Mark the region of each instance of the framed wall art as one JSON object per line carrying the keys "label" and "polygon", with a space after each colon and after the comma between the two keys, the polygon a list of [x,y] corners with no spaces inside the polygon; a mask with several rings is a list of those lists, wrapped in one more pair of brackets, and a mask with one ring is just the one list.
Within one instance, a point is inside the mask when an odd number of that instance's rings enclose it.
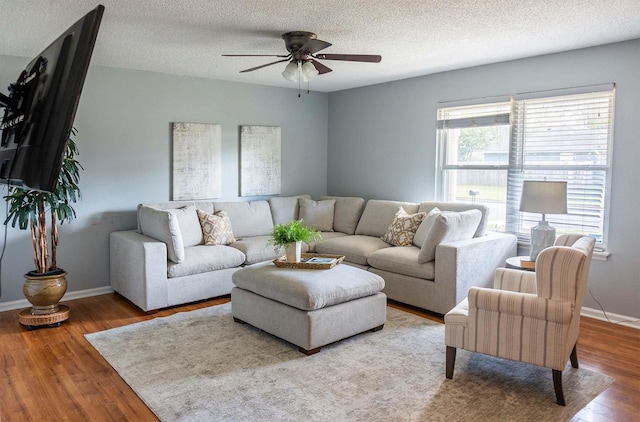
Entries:
{"label": "framed wall art", "polygon": [[173,123],[173,175],[172,200],[192,200],[216,198],[221,197],[221,125],[196,123]]}
{"label": "framed wall art", "polygon": [[255,196],[280,194],[281,188],[281,128],[269,126],[240,126],[240,196]]}

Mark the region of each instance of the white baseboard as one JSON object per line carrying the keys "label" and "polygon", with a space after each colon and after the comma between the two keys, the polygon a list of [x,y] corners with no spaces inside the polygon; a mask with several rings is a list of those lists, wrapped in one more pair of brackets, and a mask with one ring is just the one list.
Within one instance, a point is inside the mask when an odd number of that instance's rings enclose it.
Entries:
{"label": "white baseboard", "polygon": [[[60,302],[95,296],[113,293],[113,290],[109,287],[101,287],[99,288],[89,289],[77,291],[69,292],[64,295]],[[31,307],[31,304],[25,299],[15,301],[0,303],[0,312],[11,310],[24,308]]]}
{"label": "white baseboard", "polygon": [[[605,317],[603,310],[583,307],[581,314],[583,316],[614,323],[638,329],[640,329],[640,319],[613,313],[607,312]],[[109,287],[102,287],[92,289],[70,292],[65,294],[61,301],[66,301],[112,293],[115,292]],[[28,307],[32,305],[25,299],[10,302],[0,303],[0,312]]]}
{"label": "white baseboard", "polygon": [[629,327],[633,328],[640,329],[640,318],[636,318],[609,312],[606,312],[606,317],[602,309],[595,309],[591,308],[583,307],[581,312],[581,316],[588,317],[604,321],[610,322]]}

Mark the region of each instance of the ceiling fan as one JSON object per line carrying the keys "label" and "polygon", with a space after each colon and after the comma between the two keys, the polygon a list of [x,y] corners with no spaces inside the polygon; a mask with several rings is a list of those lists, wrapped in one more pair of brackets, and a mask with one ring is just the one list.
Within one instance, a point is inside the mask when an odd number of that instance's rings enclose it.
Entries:
{"label": "ceiling fan", "polygon": [[285,78],[293,82],[308,82],[319,74],[325,74],[333,70],[317,60],[333,60],[378,63],[382,60],[380,55],[344,54],[331,54],[317,53],[333,45],[330,43],[317,39],[316,34],[304,31],[292,31],[281,35],[285,42],[285,46],[289,54],[283,55],[226,54],[222,55],[228,57],[279,57],[283,59],[272,62],[240,71],[240,73],[250,72],[279,63],[285,62],[289,62],[282,73]]}

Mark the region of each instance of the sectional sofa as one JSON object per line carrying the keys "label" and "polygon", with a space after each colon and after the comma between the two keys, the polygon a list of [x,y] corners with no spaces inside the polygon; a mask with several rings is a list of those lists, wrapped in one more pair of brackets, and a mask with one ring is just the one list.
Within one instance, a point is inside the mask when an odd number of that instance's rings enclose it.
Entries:
{"label": "sectional sofa", "polygon": [[[243,202],[173,202],[138,205],[138,229],[114,232],[110,236],[110,271],[111,287],[143,310],[147,311],[228,294],[232,290],[231,274],[244,266],[277,258],[283,253],[268,244],[269,234],[274,225],[299,219],[322,232],[322,241],[303,245],[303,252],[345,255],[344,263],[378,274],[385,279],[384,293],[391,299],[444,315],[464,298],[471,286],[489,286],[496,268],[504,265],[505,259],[516,254],[516,236],[486,231],[488,211],[483,205],[433,202],[418,203],[345,197],[323,197],[313,201],[308,194]],[[224,216],[233,233],[230,244],[205,245],[201,220],[204,215]],[[403,224],[410,220],[400,218],[401,214],[410,216],[414,226],[410,239],[404,237]],[[393,227],[401,229],[400,241],[388,240]],[[396,246],[388,242],[405,245]]]}

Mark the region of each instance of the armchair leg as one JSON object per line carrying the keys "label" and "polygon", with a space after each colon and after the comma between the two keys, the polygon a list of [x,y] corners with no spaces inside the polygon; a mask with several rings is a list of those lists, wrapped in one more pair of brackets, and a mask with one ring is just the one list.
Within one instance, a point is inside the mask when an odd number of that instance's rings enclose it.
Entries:
{"label": "armchair leg", "polygon": [[552,369],[553,381],[557,402],[558,405],[564,406],[566,405],[563,393],[562,380],[562,371]]}
{"label": "armchair leg", "polygon": [[452,379],[454,370],[457,349],[453,347],[447,346],[446,349],[446,378],[448,379]]}
{"label": "armchair leg", "polygon": [[573,349],[571,353],[570,358],[571,364],[573,368],[577,368],[579,367],[578,363],[577,350],[577,344],[575,344]]}

